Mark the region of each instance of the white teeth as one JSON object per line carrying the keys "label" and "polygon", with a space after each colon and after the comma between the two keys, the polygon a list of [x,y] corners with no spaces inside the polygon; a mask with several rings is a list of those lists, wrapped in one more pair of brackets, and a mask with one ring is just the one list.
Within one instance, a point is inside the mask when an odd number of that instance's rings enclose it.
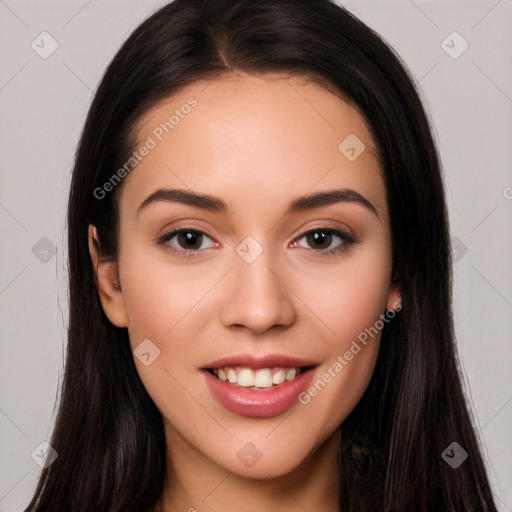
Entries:
{"label": "white teeth", "polygon": [[288,370],[285,375],[286,380],[289,381],[293,380],[296,376],[296,372],[295,368],[292,368]]}
{"label": "white teeth", "polygon": [[247,368],[243,368],[240,372],[238,376],[238,383],[240,386],[247,387],[251,387],[255,385],[255,375],[253,371]]}
{"label": "white teeth", "polygon": [[278,368],[273,370],[269,368],[254,370],[244,367],[226,367],[213,370],[213,373],[222,381],[248,388],[254,387],[259,388],[269,388],[280,385],[295,378],[300,374],[300,368]]}
{"label": "white teeth", "polygon": [[272,378],[272,382],[274,385],[278,385],[284,383],[286,379],[285,377],[285,373],[283,369],[279,369],[278,372],[275,373]]}
{"label": "white teeth", "polygon": [[[270,369],[260,369],[255,372],[255,377],[254,384],[256,387],[267,388],[273,385],[272,375]],[[240,384],[240,378],[239,381]]]}
{"label": "white teeth", "polygon": [[237,382],[238,379],[236,374],[234,370],[231,368],[229,368],[227,372],[227,378],[229,382],[233,384]]}

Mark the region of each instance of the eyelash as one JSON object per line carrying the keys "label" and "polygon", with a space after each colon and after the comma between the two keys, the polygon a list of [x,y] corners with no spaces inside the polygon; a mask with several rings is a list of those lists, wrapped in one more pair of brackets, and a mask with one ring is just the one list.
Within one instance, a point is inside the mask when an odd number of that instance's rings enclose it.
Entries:
{"label": "eyelash", "polygon": [[[344,241],[343,243],[334,249],[329,249],[325,250],[321,249],[309,249],[312,251],[317,252],[319,256],[326,257],[335,257],[345,252],[350,248],[348,247],[357,241],[353,238],[349,233],[330,228],[315,228],[304,233],[294,240],[299,240],[309,234],[320,232],[326,234],[334,234]],[[168,242],[176,235],[180,233],[191,233],[205,235],[210,238],[205,232],[190,228],[179,228],[164,234],[157,238],[156,242],[170,250],[178,257],[193,257],[199,255],[204,250],[179,250],[172,248],[169,249]]]}

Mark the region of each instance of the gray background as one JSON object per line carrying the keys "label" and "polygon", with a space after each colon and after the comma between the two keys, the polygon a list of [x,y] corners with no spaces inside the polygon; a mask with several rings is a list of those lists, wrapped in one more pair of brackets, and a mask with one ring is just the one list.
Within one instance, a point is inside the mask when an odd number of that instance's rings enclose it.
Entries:
{"label": "gray background", "polygon": [[[0,290],[1,331],[0,360],[0,512],[21,511],[33,492],[40,469],[30,455],[50,435],[65,351],[67,306],[65,210],[74,151],[92,95],[107,64],[131,30],[165,1],[158,0],[130,1],[98,0],[34,1],[0,0],[0,45],[2,49],[0,76],[1,147],[0,232],[1,243]],[[467,377],[466,385],[500,511],[512,511],[512,385],[512,221],[512,0],[461,1],[351,1],[341,2],[386,39],[402,57],[419,84],[436,133],[444,169],[452,235],[457,252],[454,273],[454,310],[460,358]],[[57,41],[58,49],[45,60],[31,48],[33,40],[48,51],[51,41],[38,36],[45,30]],[[470,46],[461,54],[463,40],[450,36],[456,30]]]}

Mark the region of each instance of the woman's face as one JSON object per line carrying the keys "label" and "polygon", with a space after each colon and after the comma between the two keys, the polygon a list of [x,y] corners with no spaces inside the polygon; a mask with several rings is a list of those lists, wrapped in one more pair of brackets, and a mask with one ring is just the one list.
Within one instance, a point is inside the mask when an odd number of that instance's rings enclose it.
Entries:
{"label": "woman's face", "polygon": [[[399,294],[392,282],[390,227],[382,171],[368,130],[358,111],[327,90],[294,78],[233,75],[213,81],[196,83],[149,111],[139,124],[132,168],[124,179],[120,202],[120,242],[118,263],[100,263],[99,274],[104,289],[103,306],[112,323],[127,328],[137,369],[146,389],[163,416],[170,453],[192,453],[231,472],[257,478],[282,475],[296,468],[335,432],[360,399],[372,376],[383,326],[390,321],[385,309],[398,309]],[[111,285],[118,272],[121,290]],[[294,379],[293,367],[303,368]]]}

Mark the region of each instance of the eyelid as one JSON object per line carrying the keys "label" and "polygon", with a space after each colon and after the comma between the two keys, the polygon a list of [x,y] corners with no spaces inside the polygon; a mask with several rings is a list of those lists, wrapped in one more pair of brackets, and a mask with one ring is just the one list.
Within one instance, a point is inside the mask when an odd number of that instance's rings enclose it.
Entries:
{"label": "eyelid", "polygon": [[333,222],[328,220],[321,220],[316,222],[312,225],[305,229],[301,228],[297,235],[292,239],[295,240],[299,237],[303,236],[313,231],[326,231],[338,233],[342,233],[347,235],[355,241],[356,241],[356,237],[352,230],[345,224],[341,222],[341,227],[339,222],[335,225],[333,225]]}
{"label": "eyelid", "polygon": [[[178,226],[174,227],[168,231],[165,231],[154,240],[158,245],[162,245],[169,244],[170,240],[180,233],[185,232],[193,232],[209,238],[214,240],[214,245],[218,243],[212,235],[202,229],[195,228],[190,226]],[[177,249],[173,247],[166,247],[170,250],[175,253],[184,253],[191,254],[198,253],[206,251],[206,249],[193,249],[189,250],[183,249]]]}
{"label": "eyelid", "polygon": [[305,236],[311,233],[320,232],[320,231],[330,233],[341,238],[346,241],[350,242],[355,243],[356,241],[355,237],[349,232],[351,231],[325,226],[315,227],[307,230],[298,235],[294,240],[299,240]]}
{"label": "eyelid", "polygon": [[[350,249],[353,244],[357,243],[357,240],[349,232],[334,228],[328,227],[317,227],[315,228],[311,228],[304,232],[294,239],[294,243],[296,243],[310,233],[321,232],[326,232],[337,237],[342,241],[340,245],[330,249],[322,249],[306,248],[305,250],[317,256],[328,258],[335,258],[343,254]],[[303,249],[303,247],[298,247]]]}

